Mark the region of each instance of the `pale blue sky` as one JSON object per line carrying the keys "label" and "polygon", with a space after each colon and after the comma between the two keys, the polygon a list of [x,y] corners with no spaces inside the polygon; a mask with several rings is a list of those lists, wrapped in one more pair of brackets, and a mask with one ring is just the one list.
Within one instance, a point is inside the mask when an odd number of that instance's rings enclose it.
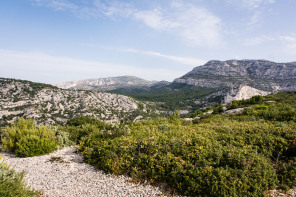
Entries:
{"label": "pale blue sky", "polygon": [[183,75],[196,66],[201,65],[210,60],[247,59],[265,59],[278,62],[287,62],[296,61],[296,0],[291,0],[0,0],[0,77],[5,77],[23,79],[40,82],[53,83],[64,81],[115,76],[132,75],[151,80],[172,80]]}

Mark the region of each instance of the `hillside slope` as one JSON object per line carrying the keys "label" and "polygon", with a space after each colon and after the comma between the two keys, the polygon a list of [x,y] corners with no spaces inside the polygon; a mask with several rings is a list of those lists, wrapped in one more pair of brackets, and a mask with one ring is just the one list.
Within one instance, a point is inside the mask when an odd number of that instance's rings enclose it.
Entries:
{"label": "hillside slope", "polygon": [[[91,83],[86,81],[86,86],[76,84],[74,88],[81,89],[85,89],[100,90],[129,96],[151,104],[151,101],[160,110],[168,111],[181,110],[185,113],[194,111],[197,109],[202,108],[208,105],[214,105],[218,103],[231,103],[233,100],[248,99],[256,95],[260,95],[264,96],[273,92],[286,91],[296,91],[296,66],[295,62],[289,63],[279,63],[263,60],[234,60],[220,61],[212,60],[203,65],[195,68],[183,76],[176,79],[171,83],[165,81],[153,83],[149,83],[145,85],[140,81],[135,80],[132,82],[119,84],[110,78],[106,86],[90,85]],[[63,88],[73,88],[73,83],[68,86]],[[103,83],[102,81],[97,81],[96,84]],[[120,79],[123,77],[117,77]]]}
{"label": "hillside slope", "polygon": [[67,119],[78,116],[92,116],[105,121],[115,121],[127,116],[138,111],[138,102],[126,96],[117,95],[109,93],[94,92],[88,91],[65,90],[49,85],[18,80],[10,79],[0,78],[0,123],[2,124],[14,121],[16,117],[33,118],[38,122],[49,124],[62,123],[66,121]]}
{"label": "hillside slope", "polygon": [[237,86],[238,85],[247,85],[257,89],[266,91],[270,92],[287,91],[296,91],[296,67],[295,63],[277,63],[269,61],[263,60],[238,60],[218,61],[214,60],[206,63],[205,65],[194,68],[192,71],[177,79],[173,82],[180,83],[184,83],[201,87],[216,88]]}

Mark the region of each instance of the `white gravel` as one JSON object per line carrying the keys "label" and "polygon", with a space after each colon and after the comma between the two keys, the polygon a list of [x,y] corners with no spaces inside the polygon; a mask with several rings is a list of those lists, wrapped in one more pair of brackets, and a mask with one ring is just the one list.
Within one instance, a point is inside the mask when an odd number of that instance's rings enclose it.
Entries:
{"label": "white gravel", "polygon": [[[43,196],[58,197],[72,197],[77,196],[81,197],[100,196],[110,196],[114,197],[125,196],[163,196],[163,194],[158,187],[154,187],[149,185],[131,183],[131,179],[124,176],[116,176],[107,174],[102,171],[97,170],[92,166],[83,162],[82,156],[80,154],[76,153],[74,147],[68,147],[47,155],[27,158],[20,158],[16,157],[12,154],[2,152],[6,163],[12,167],[17,171],[26,171],[25,179],[32,189],[43,191]],[[61,161],[50,162],[49,160],[53,157],[61,157]]]}

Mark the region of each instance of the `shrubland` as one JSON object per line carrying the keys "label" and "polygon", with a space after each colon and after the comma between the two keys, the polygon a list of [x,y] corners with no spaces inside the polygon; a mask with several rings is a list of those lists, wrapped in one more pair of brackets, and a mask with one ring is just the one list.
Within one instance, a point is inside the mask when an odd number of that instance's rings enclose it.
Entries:
{"label": "shrubland", "polygon": [[2,150],[11,152],[16,153],[17,156],[24,157],[28,157],[42,155],[47,154],[56,150],[60,147],[73,144],[68,138],[68,133],[58,130],[57,127],[40,126],[35,124],[35,122],[31,119],[26,120],[20,117],[17,121],[10,126],[6,126],[1,133],[1,140]]}
{"label": "shrubland", "polygon": [[214,196],[263,196],[267,190],[279,185],[286,187],[292,187],[296,182],[295,175],[296,171],[296,159],[295,138],[296,134],[294,122],[288,123],[284,126],[279,124],[263,121],[238,120],[218,116],[195,125],[185,125],[173,123],[166,119],[159,119],[140,122],[133,125],[130,134],[118,136],[106,136],[99,132],[93,132],[81,141],[80,149],[86,161],[98,168],[114,174],[126,174],[138,180],[147,180],[165,183],[183,194],[191,196],[205,195]]}
{"label": "shrubland", "polygon": [[[5,128],[2,134],[2,147],[19,154],[20,150],[16,151],[18,146],[25,147],[33,147],[30,143],[38,138],[47,148],[46,139],[51,139],[55,144],[47,147],[55,147],[51,151],[57,148],[58,144],[68,144],[72,141],[76,143],[86,162],[108,173],[119,175],[123,174],[131,177],[136,181],[148,181],[152,183],[167,185],[171,190],[186,196],[265,196],[268,190],[276,188],[286,190],[296,186],[296,115],[295,111],[296,93],[281,93],[277,95],[270,95],[266,97],[256,97],[241,101],[236,101],[225,107],[229,108],[244,107],[244,111],[239,114],[222,114],[223,106],[218,104],[214,109],[215,114],[201,115],[200,119],[193,122],[183,121],[177,113],[166,118],[160,117],[137,122],[121,123],[104,123],[89,117],[79,117],[68,121],[66,125],[52,128],[33,125],[32,122],[21,119],[11,126]],[[287,100],[283,100],[283,94],[286,95]],[[33,138],[27,136],[35,136],[33,140],[27,140]],[[197,114],[203,114],[201,109]]]}
{"label": "shrubland", "polygon": [[192,196],[265,196],[267,191],[276,187],[286,190],[296,185],[296,118],[293,103],[271,102],[264,101],[262,97],[258,96],[250,99],[237,102],[239,107],[246,107],[243,113],[235,115],[221,115],[221,105],[215,106],[217,114],[204,116],[193,124],[183,122],[176,116],[143,121],[130,125],[131,133],[118,135],[108,135],[103,131],[92,132],[80,141],[80,150],[87,162],[109,173],[118,174],[126,174],[137,180],[148,180],[152,182],[165,183],[178,192],[185,195]]}

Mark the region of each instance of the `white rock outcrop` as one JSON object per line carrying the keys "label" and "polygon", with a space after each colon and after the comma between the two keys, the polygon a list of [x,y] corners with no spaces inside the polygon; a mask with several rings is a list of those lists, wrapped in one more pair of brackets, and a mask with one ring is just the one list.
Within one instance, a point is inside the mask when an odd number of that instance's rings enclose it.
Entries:
{"label": "white rock outcrop", "polygon": [[230,103],[234,100],[237,100],[248,99],[254,96],[259,95],[264,96],[270,94],[270,92],[262,91],[247,85],[242,85],[238,87],[235,87],[231,88],[224,98],[224,103],[226,104]]}

